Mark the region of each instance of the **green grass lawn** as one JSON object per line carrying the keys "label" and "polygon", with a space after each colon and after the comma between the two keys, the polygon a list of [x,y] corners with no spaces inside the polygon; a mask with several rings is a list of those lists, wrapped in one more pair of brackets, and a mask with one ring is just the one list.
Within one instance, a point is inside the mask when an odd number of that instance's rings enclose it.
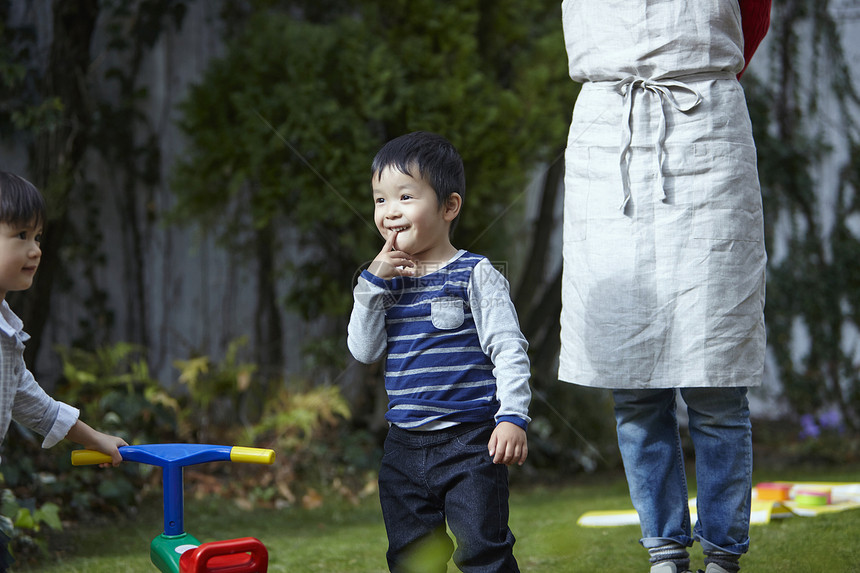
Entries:
{"label": "green grass lawn", "polygon": [[[188,502],[185,521],[186,529],[204,541],[253,535],[266,543],[270,557],[269,572],[303,572],[354,573],[387,571],[385,560],[386,539],[377,500],[371,497],[357,507],[328,502],[318,510],[297,509],[241,511],[228,501]],[[583,528],[576,525],[577,518],[587,510],[631,508],[623,476],[613,475],[579,477],[563,485],[544,486],[528,485],[514,475],[511,504],[511,526],[517,538],[516,553],[522,571],[571,573],[605,571],[648,572],[647,553],[638,543],[639,527]],[[750,552],[741,560],[745,571],[771,571],[785,573],[847,572],[860,570],[860,509],[813,518],[794,517],[752,526]],[[85,523],[67,530],[53,544],[60,552],[58,559],[32,567],[18,566],[13,571],[102,573],[155,572],[148,558],[149,541],[161,531],[160,500],[155,500],[134,519],[122,518],[99,524]],[[758,470],[754,481],[788,480],[805,481],[860,481],[860,466],[837,469],[781,471],[778,475]],[[703,567],[699,545],[692,548],[693,568]]]}

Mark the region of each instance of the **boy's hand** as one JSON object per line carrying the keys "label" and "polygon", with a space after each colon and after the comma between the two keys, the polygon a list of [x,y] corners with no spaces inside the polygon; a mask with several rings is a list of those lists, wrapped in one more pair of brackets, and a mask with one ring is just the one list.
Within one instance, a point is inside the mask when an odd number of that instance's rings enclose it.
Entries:
{"label": "boy's hand", "polygon": [[[122,456],[118,451],[118,447],[128,445],[126,441],[119,437],[106,434],[95,430],[79,419],[65,437],[83,446],[87,449],[98,451],[110,456],[113,459],[110,465],[117,466],[122,462]],[[110,464],[100,464],[102,468]]]}
{"label": "boy's hand", "polygon": [[[98,432],[98,436],[91,446],[86,446],[90,449],[94,449],[111,456],[112,460],[111,466],[117,467],[122,461],[122,457],[118,450],[119,446],[128,446],[127,442],[122,438]],[[106,467],[108,464],[102,464],[102,467]]]}
{"label": "boy's hand", "polygon": [[526,460],[528,453],[527,438],[526,431],[513,423],[503,421],[498,424],[492,434],[488,445],[489,455],[493,457],[493,463],[509,465],[516,463],[521,466]]}
{"label": "boy's hand", "polygon": [[391,231],[382,249],[368,267],[368,271],[374,275],[384,280],[389,280],[396,276],[409,275],[413,275],[415,271],[415,264],[407,253],[397,250],[395,244],[397,232]]}

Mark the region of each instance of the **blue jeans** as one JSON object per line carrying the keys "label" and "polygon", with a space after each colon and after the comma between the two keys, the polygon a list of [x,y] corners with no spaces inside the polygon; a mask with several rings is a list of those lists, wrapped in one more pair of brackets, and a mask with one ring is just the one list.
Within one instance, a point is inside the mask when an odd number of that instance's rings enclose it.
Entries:
{"label": "blue jeans", "polygon": [[[463,572],[519,572],[512,550],[515,540],[508,526],[508,475],[506,466],[493,464],[487,448],[494,423],[460,425],[437,431],[407,431],[392,425],[385,442],[384,453],[379,474],[379,494],[389,542],[387,557],[391,572],[410,571],[409,559],[426,542],[433,542],[442,549],[432,555],[432,568],[423,560],[421,571],[437,570],[444,573],[452,553],[456,564]],[[457,541],[456,552],[446,532],[446,520]]]}
{"label": "blue jeans", "polygon": [[752,458],[751,429],[746,388],[686,388],[679,390],[688,407],[689,429],[696,455],[697,507],[698,518],[692,537],[684,463],[676,412],[675,389],[613,390],[618,439],[633,504],[640,518],[643,546],[650,549],[674,542],[690,547],[695,539],[700,542],[705,552],[719,550],[738,555],[745,553],[749,546]]}

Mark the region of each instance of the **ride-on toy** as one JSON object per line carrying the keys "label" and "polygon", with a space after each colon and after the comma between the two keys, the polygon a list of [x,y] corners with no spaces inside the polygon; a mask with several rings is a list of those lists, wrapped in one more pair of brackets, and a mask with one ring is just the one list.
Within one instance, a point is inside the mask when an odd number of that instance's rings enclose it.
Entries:
{"label": "ride-on toy", "polygon": [[[260,541],[252,537],[203,543],[184,530],[183,468],[190,465],[218,461],[270,464],[274,462],[275,454],[274,450],[233,446],[194,444],[148,444],[118,448],[124,460],[162,467],[164,522],[164,531],[151,541],[150,554],[153,563],[162,573],[266,573],[268,565],[268,552]],[[91,450],[77,450],[72,452],[72,465],[89,465],[111,462],[110,456]]]}

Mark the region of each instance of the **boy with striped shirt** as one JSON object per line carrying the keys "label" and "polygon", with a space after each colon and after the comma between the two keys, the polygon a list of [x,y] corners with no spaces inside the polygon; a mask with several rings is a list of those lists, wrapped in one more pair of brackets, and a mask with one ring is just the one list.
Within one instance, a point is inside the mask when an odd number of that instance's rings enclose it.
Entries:
{"label": "boy with striped shirt", "polygon": [[[451,554],[460,570],[470,572],[519,571],[512,550],[515,539],[508,526],[507,464],[523,464],[527,456],[527,411],[530,398],[527,343],[521,332],[506,280],[485,257],[454,248],[449,235],[459,216],[465,194],[465,179],[461,156],[447,140],[437,134],[414,132],[389,141],[378,153],[371,166],[375,224],[386,243],[358,280],[348,332],[348,346],[355,359],[370,364],[386,354],[385,383],[390,402],[386,417],[390,426],[379,476],[380,499],[389,540],[388,561],[390,571],[411,571],[417,554],[427,558],[429,546],[442,548],[431,556],[443,569]],[[446,520],[457,541],[456,552],[446,532]]]}

